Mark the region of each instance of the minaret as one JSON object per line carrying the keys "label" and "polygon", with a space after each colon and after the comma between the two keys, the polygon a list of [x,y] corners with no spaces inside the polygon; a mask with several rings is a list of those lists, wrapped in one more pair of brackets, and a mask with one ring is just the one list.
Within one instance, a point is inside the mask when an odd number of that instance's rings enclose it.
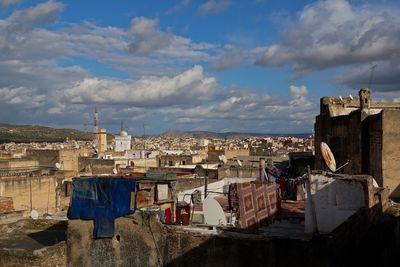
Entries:
{"label": "minaret", "polygon": [[96,142],[97,142],[97,135],[99,131],[98,123],[99,121],[99,115],[98,110],[96,105],[94,111],[93,129],[93,141]]}

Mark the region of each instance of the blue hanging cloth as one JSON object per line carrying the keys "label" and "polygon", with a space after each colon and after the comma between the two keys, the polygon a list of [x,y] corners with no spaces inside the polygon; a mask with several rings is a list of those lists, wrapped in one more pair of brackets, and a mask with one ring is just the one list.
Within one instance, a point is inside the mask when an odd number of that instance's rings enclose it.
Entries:
{"label": "blue hanging cloth", "polygon": [[134,179],[116,178],[74,178],[72,183],[73,185],[73,191],[70,205],[67,216],[70,219],[94,220],[94,225],[93,238],[112,238],[114,234],[114,219],[134,212],[134,206],[131,210],[131,193],[135,191],[135,185],[136,181]]}

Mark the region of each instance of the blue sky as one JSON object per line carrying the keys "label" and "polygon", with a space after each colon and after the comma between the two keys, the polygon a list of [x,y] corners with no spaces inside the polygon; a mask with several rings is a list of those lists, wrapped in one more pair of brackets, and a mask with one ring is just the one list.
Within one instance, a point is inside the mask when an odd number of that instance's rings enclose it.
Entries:
{"label": "blue sky", "polygon": [[358,89],[367,85],[371,66],[376,64],[372,86],[375,100],[391,101],[400,99],[400,25],[398,1],[379,0],[371,1],[357,0],[291,1],[253,0],[245,1],[225,0],[127,1],[52,1],[0,0],[0,123],[37,124],[58,127],[70,127],[89,130],[95,105],[100,109],[100,126],[116,133],[121,120],[132,135],[141,135],[145,123],[147,133],[156,134],[168,129],[281,133],[311,132],[315,117],[319,111],[319,100],[322,96],[357,95]]}

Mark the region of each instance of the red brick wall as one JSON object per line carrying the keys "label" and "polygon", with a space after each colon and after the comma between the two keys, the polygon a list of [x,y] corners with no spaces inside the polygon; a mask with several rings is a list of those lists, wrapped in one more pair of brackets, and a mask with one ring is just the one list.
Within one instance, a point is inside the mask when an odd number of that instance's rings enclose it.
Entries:
{"label": "red brick wall", "polygon": [[13,201],[12,198],[8,197],[0,197],[0,213],[3,213],[10,212],[14,211],[13,205]]}

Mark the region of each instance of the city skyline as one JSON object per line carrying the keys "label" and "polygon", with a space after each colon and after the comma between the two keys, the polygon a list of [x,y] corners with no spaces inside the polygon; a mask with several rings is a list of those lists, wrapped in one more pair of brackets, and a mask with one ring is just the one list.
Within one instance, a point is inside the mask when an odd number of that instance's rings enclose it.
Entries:
{"label": "city skyline", "polygon": [[145,123],[147,134],[158,134],[168,129],[222,132],[301,133],[312,131],[315,117],[319,111],[319,98],[329,95],[356,96],[359,88],[370,85],[375,99],[389,101],[400,100],[400,49],[397,44],[400,37],[399,4],[394,1],[331,0],[325,1],[240,1],[220,0],[198,1],[149,1],[143,2],[121,1],[117,3],[89,1],[34,1],[0,0],[0,99],[1,109],[0,122],[20,124],[36,124],[54,127],[84,129],[92,124],[95,105],[100,109],[100,126],[116,132],[122,119],[130,134],[141,135]]}

